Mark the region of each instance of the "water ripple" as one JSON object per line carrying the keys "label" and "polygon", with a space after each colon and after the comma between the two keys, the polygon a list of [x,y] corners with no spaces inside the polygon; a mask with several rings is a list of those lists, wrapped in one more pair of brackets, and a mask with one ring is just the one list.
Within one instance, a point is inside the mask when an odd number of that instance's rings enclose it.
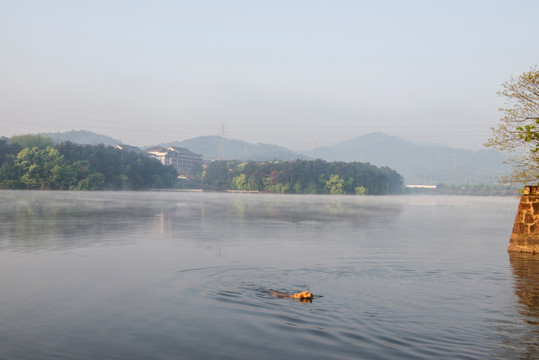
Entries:
{"label": "water ripple", "polygon": [[[483,349],[476,345],[484,340],[481,335],[475,336],[473,327],[466,329],[457,321],[447,321],[447,327],[441,330],[434,322],[425,321],[423,309],[413,309],[415,303],[404,298],[398,303],[370,296],[366,289],[354,289],[349,287],[351,277],[376,279],[380,270],[366,272],[356,268],[339,267],[335,268],[319,267],[311,269],[283,269],[263,267],[232,266],[190,269],[179,271],[177,281],[192,283],[192,296],[199,297],[198,301],[206,304],[206,309],[213,309],[212,314],[219,314],[219,320],[229,324],[231,333],[240,328],[246,328],[262,337],[281,340],[283,348],[277,352],[286,357],[296,353],[290,339],[295,343],[309,344],[307,353],[313,358],[346,358],[352,357],[385,358],[481,358]],[[291,292],[304,290],[311,291],[318,295],[311,303],[301,303],[292,299],[278,298],[269,293],[273,290]],[[410,281],[420,275],[413,271],[402,271],[403,276]],[[342,284],[347,284],[347,293],[340,297],[334,295],[335,289],[343,290]],[[438,269],[425,273],[422,277],[435,277],[442,276]],[[388,349],[386,354],[374,354],[371,349]]]}

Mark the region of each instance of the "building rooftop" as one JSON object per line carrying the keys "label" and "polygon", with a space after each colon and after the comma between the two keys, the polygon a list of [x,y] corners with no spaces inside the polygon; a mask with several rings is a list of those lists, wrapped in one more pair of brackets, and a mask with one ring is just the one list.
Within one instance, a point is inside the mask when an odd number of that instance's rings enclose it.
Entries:
{"label": "building rooftop", "polygon": [[135,146],[127,145],[123,144],[120,144],[116,145],[116,148],[122,150],[131,151],[139,154],[143,154],[146,152],[141,149]]}
{"label": "building rooftop", "polygon": [[175,152],[187,155],[202,157],[203,155],[195,153],[185,148],[170,146],[166,148],[160,146],[150,148],[145,151],[153,153],[156,152],[161,152],[163,153],[172,151]]}

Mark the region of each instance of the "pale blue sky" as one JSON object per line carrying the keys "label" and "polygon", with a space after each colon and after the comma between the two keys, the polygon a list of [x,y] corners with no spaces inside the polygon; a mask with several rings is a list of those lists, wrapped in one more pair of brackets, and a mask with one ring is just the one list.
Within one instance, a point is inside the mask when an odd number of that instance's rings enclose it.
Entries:
{"label": "pale blue sky", "polygon": [[439,143],[461,148],[480,149],[499,119],[502,101],[496,94],[502,83],[539,63],[539,1],[261,1],[150,1],[0,0],[0,135],[85,129],[114,137],[130,144],[141,146],[205,135],[220,135],[221,124],[225,124],[226,137],[252,142],[274,143],[296,150],[313,149],[316,139],[319,146],[330,145],[378,130],[418,142]]}

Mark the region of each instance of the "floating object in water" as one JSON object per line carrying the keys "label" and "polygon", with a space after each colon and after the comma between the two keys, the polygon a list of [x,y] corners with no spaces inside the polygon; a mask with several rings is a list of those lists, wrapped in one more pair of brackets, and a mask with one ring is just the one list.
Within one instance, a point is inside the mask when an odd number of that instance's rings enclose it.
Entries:
{"label": "floating object in water", "polygon": [[313,294],[309,292],[305,291],[303,291],[299,293],[291,294],[287,294],[282,292],[274,291],[270,291],[270,295],[271,294],[280,298],[291,298],[296,299],[303,302],[312,302],[313,296]]}
{"label": "floating object in water", "polygon": [[291,298],[300,299],[311,299],[313,298],[313,294],[309,292],[305,291],[302,291],[302,292],[290,295]]}

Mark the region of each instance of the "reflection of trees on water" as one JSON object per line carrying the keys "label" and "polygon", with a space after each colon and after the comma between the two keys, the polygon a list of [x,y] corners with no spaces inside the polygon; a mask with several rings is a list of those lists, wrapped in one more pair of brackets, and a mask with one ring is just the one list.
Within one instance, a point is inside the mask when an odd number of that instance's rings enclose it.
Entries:
{"label": "reflection of trees on water", "polygon": [[287,232],[296,231],[303,236],[305,229],[326,229],[328,224],[345,223],[353,229],[378,225],[372,221],[374,214],[387,220],[398,216],[402,209],[401,205],[368,201],[360,197],[297,196],[253,195],[112,192],[106,193],[78,192],[2,191],[0,195],[3,205],[0,209],[0,247],[21,251],[34,251],[42,249],[65,249],[108,244],[117,245],[134,241],[141,237],[160,238],[195,241],[206,246],[218,241],[264,237],[272,238],[276,232],[284,236]]}
{"label": "reflection of trees on water", "polygon": [[515,280],[515,293],[518,297],[518,300],[520,304],[519,311],[523,318],[523,320],[527,325],[520,339],[523,345],[527,346],[527,354],[521,358],[535,358],[539,357],[539,254],[534,254],[510,252],[510,260]]}
{"label": "reflection of trees on water", "polygon": [[[169,206],[154,218],[155,229],[161,227],[160,233],[167,238],[195,239],[199,242],[213,242],[219,239],[236,241],[250,236],[254,239],[265,237],[270,238],[287,232],[300,231],[305,227],[314,228],[319,227],[327,231],[327,224],[345,223],[354,228],[377,226],[381,222],[390,221],[401,213],[402,205],[395,203],[379,203],[366,201],[358,197],[346,197],[275,195],[204,194],[195,201],[178,202],[173,206]],[[372,221],[373,216],[384,219],[377,223]]]}
{"label": "reflection of trees on water", "polygon": [[[363,200],[359,197],[348,196],[341,197],[289,195],[281,196],[270,195],[260,200],[255,198],[251,201],[239,201],[233,202],[233,208],[229,210],[236,212],[242,218],[260,218],[291,222],[315,221],[350,220],[355,221],[359,217],[373,213],[381,214],[389,219],[398,215],[402,211],[402,206],[398,204],[375,204]],[[262,197],[259,195],[253,195],[257,197]],[[275,196],[275,200],[270,198]]]}
{"label": "reflection of trees on water", "polygon": [[114,236],[130,228],[134,229],[145,227],[155,213],[147,206],[142,203],[137,203],[126,197],[122,198],[104,193],[60,192],[25,191],[9,191],[2,193],[2,206],[0,210],[0,246],[17,251],[35,251],[43,249],[66,249],[90,246],[109,243],[119,244],[123,238]]}

